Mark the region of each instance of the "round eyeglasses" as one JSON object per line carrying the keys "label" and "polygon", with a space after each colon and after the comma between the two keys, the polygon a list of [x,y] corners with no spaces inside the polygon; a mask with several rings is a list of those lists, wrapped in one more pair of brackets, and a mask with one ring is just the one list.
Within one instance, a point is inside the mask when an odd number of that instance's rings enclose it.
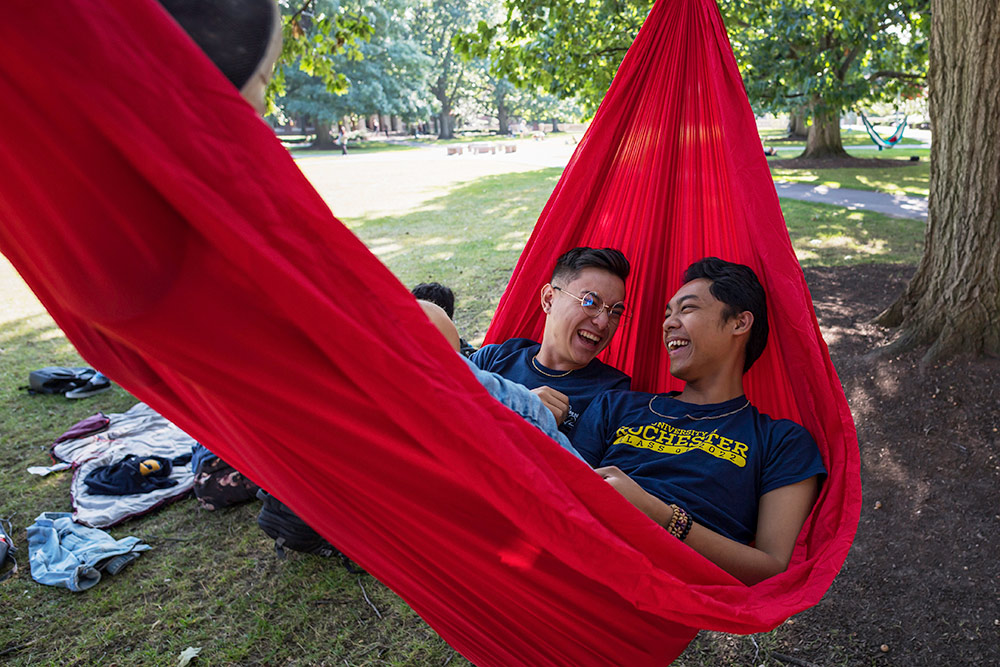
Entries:
{"label": "round eyeglasses", "polygon": [[586,314],[592,318],[597,318],[606,308],[609,322],[617,323],[626,317],[626,307],[623,302],[619,302],[613,305],[608,305],[594,292],[585,292],[580,298],[560,287],[553,285],[552,288],[578,301]]}

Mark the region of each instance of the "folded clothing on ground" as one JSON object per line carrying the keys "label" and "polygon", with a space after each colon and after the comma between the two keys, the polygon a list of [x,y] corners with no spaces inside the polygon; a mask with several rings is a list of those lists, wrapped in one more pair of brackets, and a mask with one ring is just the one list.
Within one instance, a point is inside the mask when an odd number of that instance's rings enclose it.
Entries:
{"label": "folded clothing on ground", "polygon": [[32,578],[40,584],[64,587],[75,592],[80,592],[92,587],[100,581],[103,572],[115,574],[137,557],[138,553],[152,548],[136,537],[127,537],[117,540],[104,531],[79,525],[73,521],[70,513],[46,512],[38,516],[33,524],[27,528],[30,567]]}
{"label": "folded clothing on ground", "polygon": [[84,480],[84,483],[92,493],[107,495],[125,495],[146,493],[160,489],[176,486],[177,481],[169,478],[173,467],[171,460],[163,457],[130,454],[111,464],[93,469]]}

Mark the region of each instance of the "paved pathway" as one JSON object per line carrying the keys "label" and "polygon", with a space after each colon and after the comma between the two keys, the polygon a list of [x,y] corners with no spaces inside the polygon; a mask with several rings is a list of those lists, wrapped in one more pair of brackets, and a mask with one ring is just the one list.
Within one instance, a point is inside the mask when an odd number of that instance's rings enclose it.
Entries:
{"label": "paved pathway", "polygon": [[835,205],[854,210],[867,210],[891,216],[927,220],[927,199],[923,197],[890,194],[878,192],[849,189],[830,188],[824,185],[813,186],[808,184],[784,182],[776,182],[775,184],[779,197]]}

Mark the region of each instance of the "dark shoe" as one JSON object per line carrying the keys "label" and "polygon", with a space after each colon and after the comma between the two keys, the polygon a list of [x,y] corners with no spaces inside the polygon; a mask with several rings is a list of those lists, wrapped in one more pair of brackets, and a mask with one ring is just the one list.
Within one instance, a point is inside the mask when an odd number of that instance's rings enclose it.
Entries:
{"label": "dark shoe", "polygon": [[77,399],[86,398],[111,390],[111,381],[105,376],[98,372],[84,385],[75,389],[66,392],[64,395],[67,399]]}

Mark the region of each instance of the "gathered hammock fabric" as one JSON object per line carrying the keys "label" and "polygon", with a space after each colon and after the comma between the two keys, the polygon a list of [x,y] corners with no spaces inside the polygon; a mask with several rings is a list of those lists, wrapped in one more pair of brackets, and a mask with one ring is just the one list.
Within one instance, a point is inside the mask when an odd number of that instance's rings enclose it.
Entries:
{"label": "gathered hammock fabric", "polygon": [[747,377],[747,394],[767,413],[800,421],[816,436],[830,473],[785,573],[748,588],[649,521],[587,467],[487,395],[391,273],[333,216],[268,128],[153,0],[112,3],[64,0],[53,13],[45,3],[4,3],[0,15],[0,247],[86,360],[278,497],[334,544],[405,599],[445,640],[478,665],[661,665],[678,655],[700,627],[743,634],[767,630],[820,599],[846,558],[860,512],[859,458],[853,423],[818,328],[801,271],[793,254],[735,62],[716,7],[710,0],[662,0],[656,4],[535,228],[489,334],[493,340],[539,332],[538,291],[559,252],[580,244],[620,246],[636,269],[627,284],[633,314],[604,356],[646,388],[671,388],[658,329],[666,299],[679,285],[682,268],[701,255],[716,255],[752,265],[768,290],[773,333],[767,351]]}
{"label": "gathered hammock fabric", "polygon": [[907,126],[907,117],[904,117],[889,137],[885,139],[881,136],[863,113],[859,112],[861,119],[870,138],[880,151],[886,148],[892,148],[900,141]]}

